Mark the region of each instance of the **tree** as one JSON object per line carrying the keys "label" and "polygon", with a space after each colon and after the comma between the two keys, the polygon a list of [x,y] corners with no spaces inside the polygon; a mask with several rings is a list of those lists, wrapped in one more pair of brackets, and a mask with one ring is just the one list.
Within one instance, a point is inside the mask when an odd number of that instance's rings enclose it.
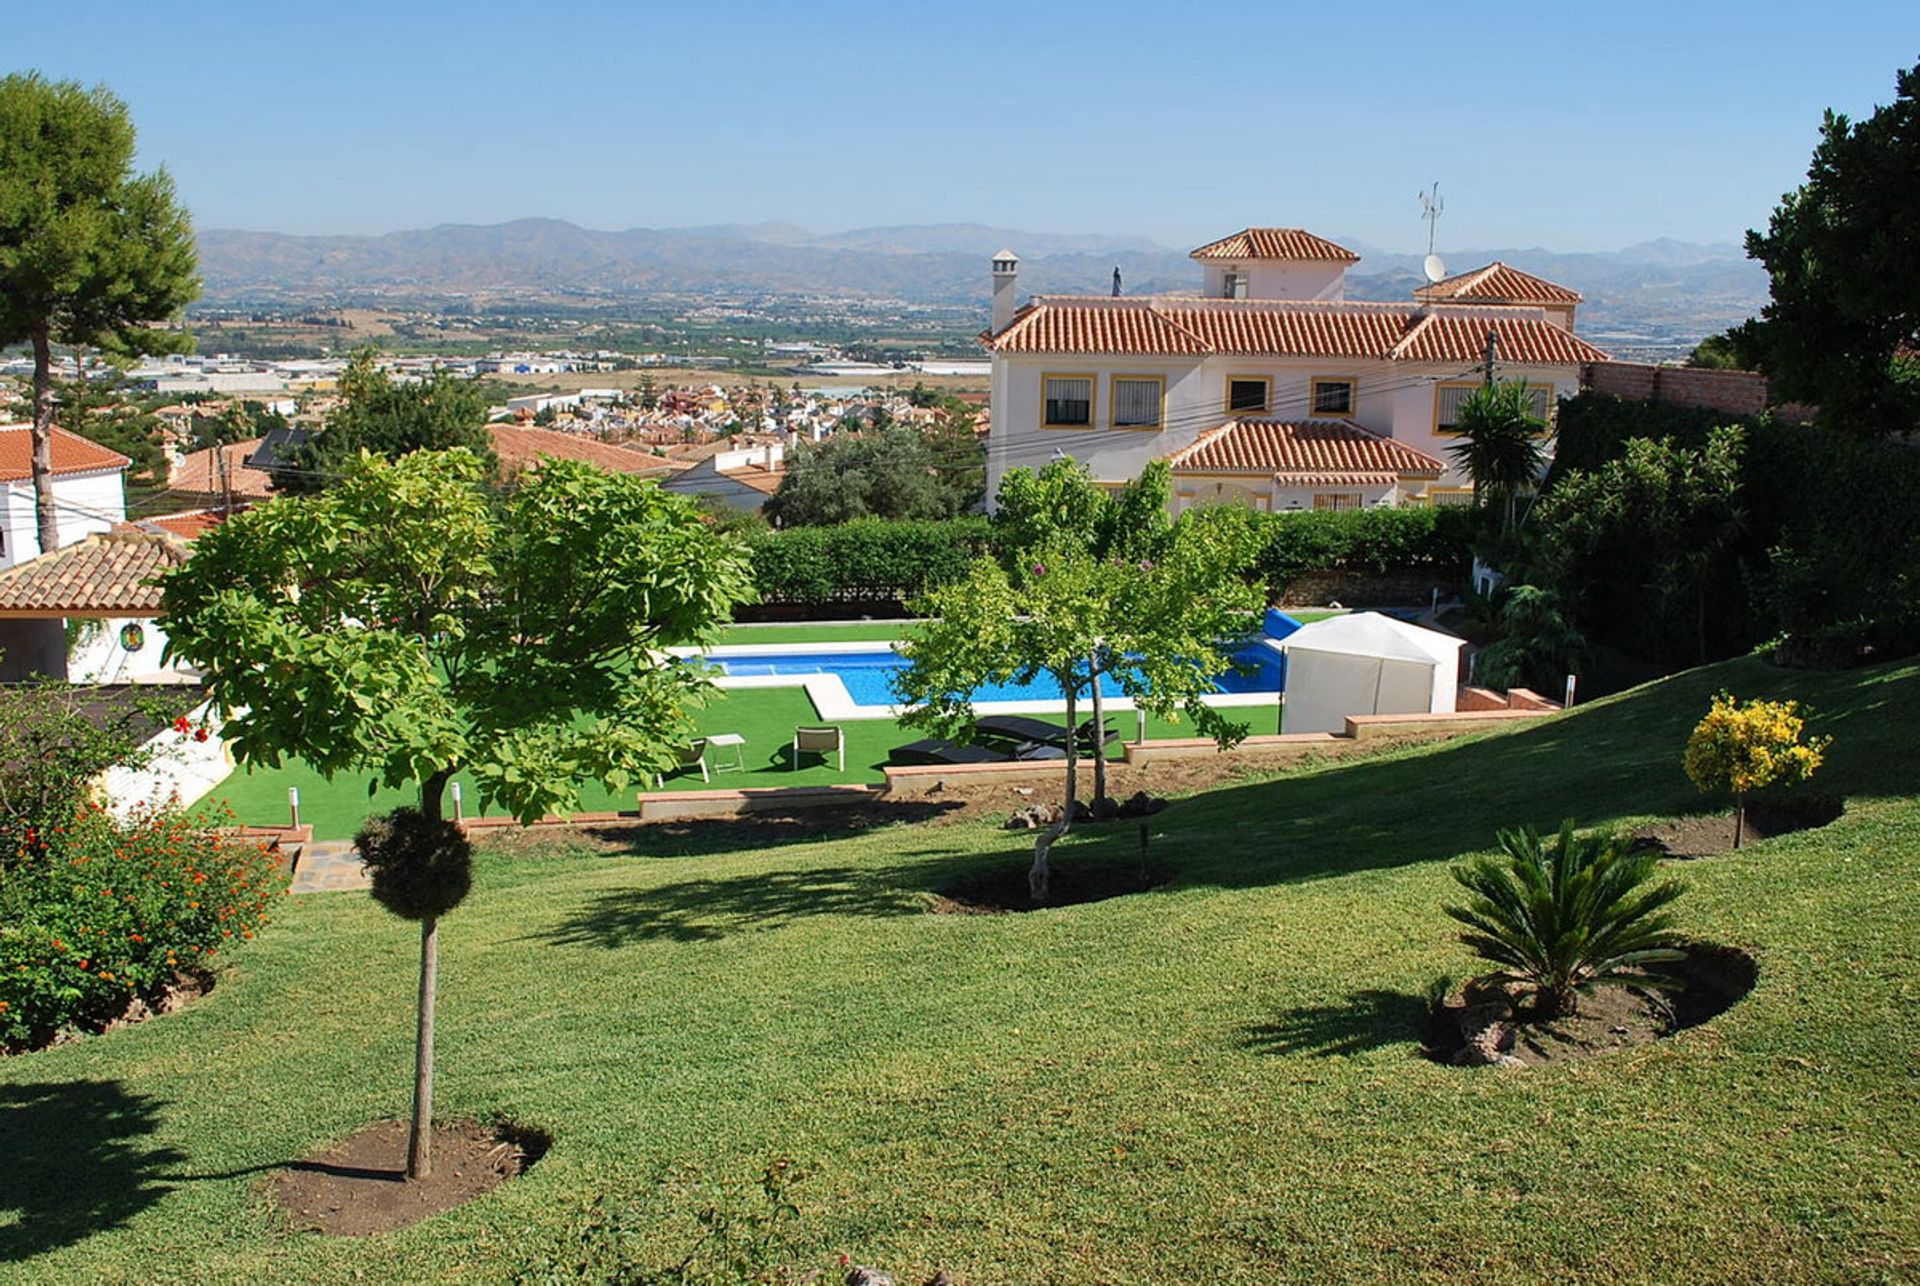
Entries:
{"label": "tree", "polygon": [[[897,695],[912,708],[902,721],[963,740],[972,734],[974,692],[985,685],[1050,677],[1064,696],[1067,722],[1065,795],[1061,818],[1037,837],[1028,887],[1036,903],[1048,899],[1051,848],[1070,831],[1078,805],[1078,763],[1083,739],[1092,741],[1099,793],[1104,794],[1103,680],[1147,711],[1165,716],[1185,711],[1201,732],[1225,746],[1244,738],[1247,730],[1202,701],[1230,666],[1229,641],[1254,629],[1265,598],[1239,572],[1252,562],[1258,544],[1244,514],[1231,509],[1193,510],[1172,524],[1165,519],[1165,466],[1136,479],[1118,499],[1105,495],[1074,461],[1056,461],[1039,475],[1015,470],[1000,497],[1003,508],[1016,497],[1023,516],[1010,528],[1019,543],[1002,545],[1007,565],[982,557],[965,578],[931,592],[920,609],[929,619],[900,648],[909,665],[897,681]],[[1117,551],[1140,548],[1120,539],[1121,513],[1139,513],[1156,494],[1161,503],[1139,537],[1157,552],[1136,558]],[[1083,699],[1093,704],[1091,736],[1082,733],[1079,716]],[[1090,532],[1109,532],[1105,554]]]}
{"label": "tree", "polygon": [[51,352],[54,344],[84,346],[126,356],[184,350],[191,342],[186,334],[149,325],[175,317],[198,294],[195,247],[188,217],[176,201],[173,182],[164,170],[138,176],[131,171],[136,132],[125,104],[103,88],[86,89],[74,82],[51,82],[31,71],[0,77],[0,347],[26,341],[33,356],[32,472],[40,548],[49,552],[58,546],[58,519],[52,488],[52,431],[56,414]]}
{"label": "tree", "polygon": [[127,456],[131,463],[125,480],[130,495],[137,497],[163,491],[167,484],[166,454],[161,446],[161,423],[153,411],[153,395],[141,396],[128,387],[123,373],[112,367],[106,376],[90,378],[84,374],[72,381],[55,382],[56,421],[63,428]]}
{"label": "tree", "polygon": [[868,517],[895,519],[940,519],[954,516],[961,509],[961,497],[943,482],[939,470],[940,461],[924,436],[910,427],[898,426],[854,435],[834,435],[818,443],[798,443],[787,458],[782,484],[766,507],[771,518],[782,526],[827,525]]}
{"label": "tree", "polygon": [[325,493],[277,499],[230,520],[197,540],[190,562],[165,577],[162,608],[171,651],[202,669],[204,690],[226,720],[224,735],[240,760],[272,766],[296,755],[324,774],[366,772],[389,787],[418,785],[418,807],[369,831],[377,876],[398,890],[389,904],[422,923],[420,1021],[410,1175],[430,1169],[433,987],[438,915],[458,901],[441,875],[459,866],[455,833],[441,824],[444,789],[457,771],[472,775],[483,799],[525,822],[575,807],[586,780],[619,791],[674,762],[691,729],[686,709],[707,687],[696,670],[661,658],[665,646],[701,643],[750,591],[746,558],[738,544],[709,530],[693,503],[642,481],[575,462],[545,461],[505,496],[492,494],[485,465],[471,451],[417,451],[393,461],[362,453]]}
{"label": "tree", "polygon": [[1759,369],[1760,357],[1752,351],[1751,330],[1752,322],[1703,338],[1691,352],[1685,364],[1690,368],[1702,369],[1751,371]]}
{"label": "tree", "polygon": [[1920,334],[1920,188],[1920,65],[1896,73],[1896,99],[1859,123],[1828,110],[1804,185],[1783,197],[1764,233],[1749,231],[1746,251],[1770,273],[1770,299],[1759,322],[1748,328],[1777,397],[1818,405],[1824,422],[1865,434],[1904,432],[1920,427],[1920,364],[1912,350]]}
{"label": "tree", "polygon": [[1548,1020],[1574,1012],[1579,995],[1607,977],[1653,983],[1644,966],[1681,959],[1680,941],[1666,908],[1684,892],[1684,885],[1672,881],[1650,884],[1659,867],[1654,855],[1634,852],[1627,837],[1610,835],[1577,836],[1570,820],[1550,842],[1529,827],[1499,833],[1500,856],[1481,856],[1451,869],[1452,877],[1472,895],[1467,905],[1444,907],[1446,914],[1468,927],[1459,939],[1535,995],[1535,1016]]}
{"label": "tree", "polygon": [[440,371],[421,379],[399,381],[376,366],[373,350],[358,351],[337,381],[341,399],[322,430],[303,443],[292,445],[280,456],[284,463],[272,471],[273,488],[287,494],[309,494],[329,487],[363,451],[391,460],[419,450],[440,451],[461,447],[480,459],[490,473],[498,466],[486,420],[488,407],[478,382]]}
{"label": "tree", "polygon": [[1735,806],[1734,848],[1740,848],[1743,839],[1746,796],[1753,791],[1807,780],[1822,763],[1831,737],[1805,739],[1804,711],[1798,702],[1740,701],[1724,691],[1713,698],[1709,711],[1691,733],[1684,755],[1684,766],[1690,780],[1704,793],[1731,793]]}
{"label": "tree", "polygon": [[1499,505],[1502,510],[1501,535],[1507,535],[1514,526],[1517,495],[1536,486],[1545,465],[1544,435],[1548,425],[1533,413],[1531,395],[1524,381],[1491,382],[1474,391],[1458,408],[1454,428],[1461,439],[1449,448],[1450,456],[1471,476],[1481,505]]}

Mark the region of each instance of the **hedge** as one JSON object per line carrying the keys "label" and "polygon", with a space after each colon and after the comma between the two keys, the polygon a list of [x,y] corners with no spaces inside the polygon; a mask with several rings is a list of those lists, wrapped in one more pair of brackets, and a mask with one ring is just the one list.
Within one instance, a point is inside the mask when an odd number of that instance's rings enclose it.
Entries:
{"label": "hedge", "polygon": [[[941,521],[860,520],[837,526],[807,526],[760,533],[750,538],[754,577],[763,603],[809,605],[909,600],[961,576],[975,558],[994,552],[991,520],[975,517]],[[1294,512],[1260,516],[1269,537],[1255,570],[1276,594],[1299,576],[1317,572],[1342,571],[1367,574],[1428,570],[1464,576],[1471,540],[1471,513],[1460,509],[1408,508]]]}

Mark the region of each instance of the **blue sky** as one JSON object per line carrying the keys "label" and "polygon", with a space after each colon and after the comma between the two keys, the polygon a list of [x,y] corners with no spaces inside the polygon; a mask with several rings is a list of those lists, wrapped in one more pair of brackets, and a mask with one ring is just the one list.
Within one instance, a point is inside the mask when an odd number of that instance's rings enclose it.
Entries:
{"label": "blue sky", "polygon": [[0,67],[106,84],[132,105],[146,164],[166,163],[201,226],[358,233],[542,214],[600,228],[782,220],[825,231],[868,225],[970,221],[1041,231],[1139,234],[1182,246],[1249,224],[1297,224],[1395,250],[1423,246],[1416,191],[1437,178],[1447,202],[1440,248],[1607,249],[1658,236],[1732,242],[1802,178],[1824,107],[1861,115],[1892,97],[1895,70],[1920,58],[1920,3],[1530,3],[1102,4],[528,3],[333,0],[323,4],[77,2],[17,7],[5,20]]}

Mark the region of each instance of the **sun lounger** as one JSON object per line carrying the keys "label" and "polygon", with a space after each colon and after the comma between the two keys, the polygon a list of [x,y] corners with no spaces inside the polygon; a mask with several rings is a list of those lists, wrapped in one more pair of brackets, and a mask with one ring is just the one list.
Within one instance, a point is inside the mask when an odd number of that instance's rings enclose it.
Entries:
{"label": "sun lounger", "polygon": [[893,748],[889,755],[890,762],[906,765],[953,765],[1008,762],[1014,757],[1010,754],[975,745],[964,745],[948,740],[935,738],[922,740]]}
{"label": "sun lounger", "polygon": [[[1012,715],[1000,715],[978,719],[974,726],[975,735],[991,740],[1031,742],[1065,749],[1069,733],[1064,726],[1031,717]],[[1090,748],[1094,743],[1094,723],[1090,718],[1078,727],[1082,748]],[[1119,735],[1110,725],[1105,728],[1099,744],[1111,744]]]}

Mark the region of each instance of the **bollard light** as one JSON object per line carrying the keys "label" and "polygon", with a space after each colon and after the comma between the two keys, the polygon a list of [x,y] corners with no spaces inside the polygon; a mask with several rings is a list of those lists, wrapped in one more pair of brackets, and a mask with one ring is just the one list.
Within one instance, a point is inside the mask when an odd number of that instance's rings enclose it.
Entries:
{"label": "bollard light", "polygon": [[453,809],[453,820],[457,824],[463,820],[463,798],[461,784],[455,781],[451,786],[451,794]]}
{"label": "bollard light", "polygon": [[296,829],[300,827],[300,800],[298,786],[289,786],[287,791],[290,814],[290,827]]}

